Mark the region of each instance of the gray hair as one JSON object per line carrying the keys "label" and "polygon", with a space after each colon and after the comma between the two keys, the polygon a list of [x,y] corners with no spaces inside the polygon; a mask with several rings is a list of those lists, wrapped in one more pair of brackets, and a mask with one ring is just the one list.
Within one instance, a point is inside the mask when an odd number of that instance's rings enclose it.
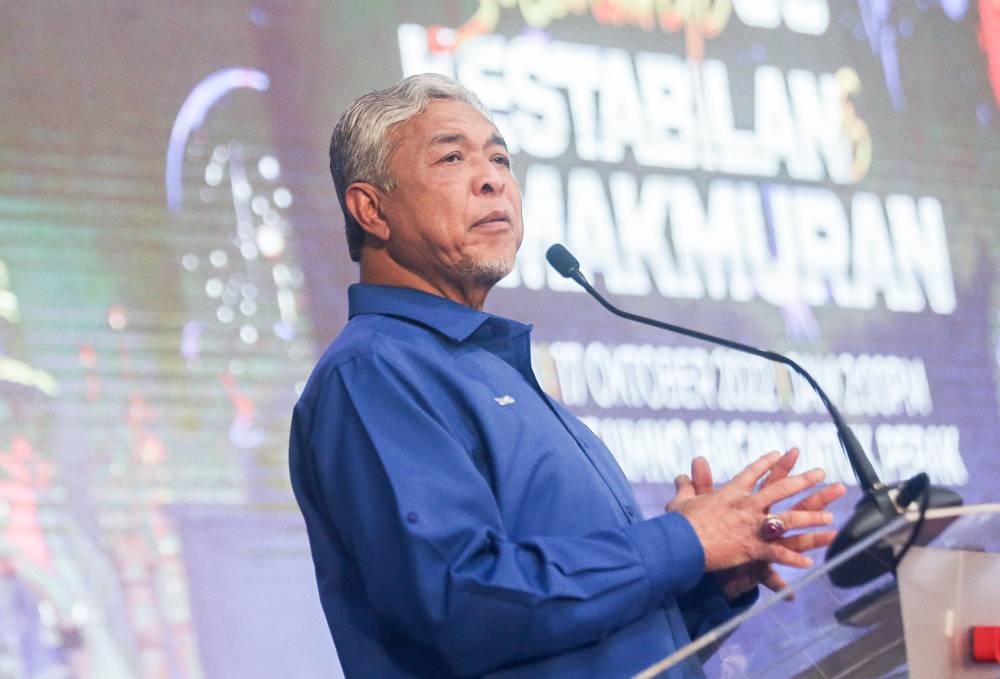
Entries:
{"label": "gray hair", "polygon": [[348,247],[352,261],[359,261],[364,232],[348,209],[346,202],[346,188],[354,182],[368,182],[388,194],[396,184],[389,170],[389,159],[395,147],[388,134],[392,128],[423,112],[432,100],[455,100],[468,104],[490,118],[489,113],[476,95],[453,79],[437,74],[425,73],[408,77],[385,89],[374,91],[359,98],[348,107],[334,128],[330,145],[330,170],[344,217]]}

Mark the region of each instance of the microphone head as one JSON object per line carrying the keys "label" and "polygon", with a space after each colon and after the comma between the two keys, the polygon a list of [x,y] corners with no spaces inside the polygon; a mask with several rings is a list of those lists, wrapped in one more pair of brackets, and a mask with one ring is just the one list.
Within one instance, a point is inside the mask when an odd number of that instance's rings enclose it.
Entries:
{"label": "microphone head", "polygon": [[551,246],[546,253],[546,259],[553,268],[564,277],[572,279],[579,270],[579,262],[563,245],[558,243]]}

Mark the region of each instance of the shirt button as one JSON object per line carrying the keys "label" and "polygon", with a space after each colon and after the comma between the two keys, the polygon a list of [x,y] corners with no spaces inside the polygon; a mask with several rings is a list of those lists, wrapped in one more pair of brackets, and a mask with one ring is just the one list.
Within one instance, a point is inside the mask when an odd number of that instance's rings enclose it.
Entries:
{"label": "shirt button", "polygon": [[415,512],[409,512],[406,517],[407,522],[414,524],[419,522],[419,515]]}
{"label": "shirt button", "polygon": [[634,519],[635,517],[635,510],[630,506],[629,506],[625,508],[625,512],[628,518],[630,519]]}

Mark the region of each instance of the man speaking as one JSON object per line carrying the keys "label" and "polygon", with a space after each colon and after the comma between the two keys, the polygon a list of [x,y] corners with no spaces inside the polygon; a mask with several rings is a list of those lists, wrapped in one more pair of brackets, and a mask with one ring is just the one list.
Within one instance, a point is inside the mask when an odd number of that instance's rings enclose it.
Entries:
{"label": "man speaking", "polygon": [[[790,475],[797,452],[767,454],[716,490],[706,460],[696,459],[663,516],[643,520],[627,481],[608,450],[588,428],[542,391],[530,368],[530,326],[482,311],[489,290],[512,269],[522,236],[521,197],[504,141],[476,96],[449,78],[425,73],[354,101],[335,127],[330,149],[331,171],[344,215],[350,254],[360,265],[360,283],[349,288],[349,322],[320,360],[294,411],[290,445],[291,482],[307,524],[322,605],[348,677],[623,677],[641,670],[753,602],[759,582],[775,590],[784,584],[770,564],[806,567],[812,563],[801,552],[830,543],[832,531],[782,533],[832,523],[826,506],[844,491],[839,484],[812,491],[791,509],[772,516],[769,506],[821,483],[822,470]],[[670,676],[702,676],[693,660]]]}

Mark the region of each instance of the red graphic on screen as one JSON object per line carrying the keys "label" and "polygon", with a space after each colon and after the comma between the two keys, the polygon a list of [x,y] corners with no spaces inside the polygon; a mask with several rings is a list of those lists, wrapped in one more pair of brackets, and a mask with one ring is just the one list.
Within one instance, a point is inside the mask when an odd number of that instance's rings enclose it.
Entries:
{"label": "red graphic on screen", "polygon": [[45,540],[38,512],[40,493],[50,486],[53,473],[52,462],[38,459],[33,453],[32,446],[25,437],[18,435],[11,439],[8,450],[0,449],[0,498],[4,498],[7,504],[5,526],[0,535],[0,540],[13,547],[14,553],[36,567],[48,569],[51,565],[51,554]]}
{"label": "red graphic on screen", "polygon": [[987,63],[990,81],[998,107],[1000,107],[1000,0],[979,0],[980,27],[979,32],[979,38],[980,44],[987,58]]}
{"label": "red graphic on screen", "polygon": [[234,413],[229,432],[229,440],[235,446],[242,449],[249,449],[260,445],[265,440],[265,432],[255,425],[256,406],[251,398],[239,388],[235,379],[230,373],[224,373],[219,376],[223,386],[232,404]]}

